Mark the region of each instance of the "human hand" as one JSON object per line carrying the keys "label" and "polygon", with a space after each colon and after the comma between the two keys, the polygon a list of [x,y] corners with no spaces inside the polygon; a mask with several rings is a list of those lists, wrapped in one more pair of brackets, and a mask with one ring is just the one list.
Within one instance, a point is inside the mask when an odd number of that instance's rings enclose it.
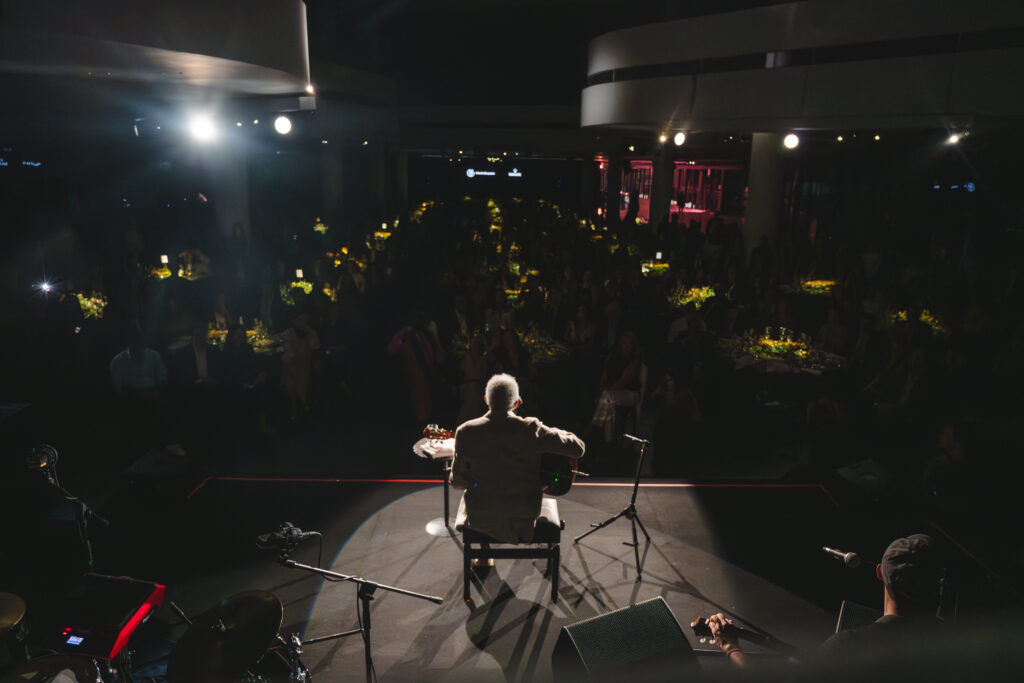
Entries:
{"label": "human hand", "polygon": [[706,620],[715,641],[724,654],[729,655],[733,650],[738,649],[738,640],[727,627],[734,625],[732,620],[726,617],[721,613],[717,613]]}

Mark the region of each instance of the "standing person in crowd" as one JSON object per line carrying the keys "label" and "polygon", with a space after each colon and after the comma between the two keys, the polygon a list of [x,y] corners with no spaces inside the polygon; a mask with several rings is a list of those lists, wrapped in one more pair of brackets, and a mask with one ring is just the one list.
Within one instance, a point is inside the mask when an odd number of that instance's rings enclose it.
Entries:
{"label": "standing person in crowd", "polygon": [[158,351],[145,346],[142,332],[136,328],[129,335],[128,346],[111,360],[109,370],[112,384],[116,393],[126,397],[154,398],[167,382],[167,369]]}
{"label": "standing person in crowd", "polygon": [[298,415],[300,411],[309,412],[309,387],[314,355],[321,347],[317,333],[311,325],[311,315],[303,311],[296,316],[292,327],[284,332],[284,349],[281,374],[283,390],[288,398],[293,421]]}
{"label": "standing person in crowd", "polygon": [[640,402],[640,359],[638,353],[638,338],[631,332],[626,332],[621,337],[613,352],[608,355],[601,376],[596,410],[593,415],[589,432],[600,429],[606,443],[610,443],[613,438],[616,414],[616,408],[632,408]]}

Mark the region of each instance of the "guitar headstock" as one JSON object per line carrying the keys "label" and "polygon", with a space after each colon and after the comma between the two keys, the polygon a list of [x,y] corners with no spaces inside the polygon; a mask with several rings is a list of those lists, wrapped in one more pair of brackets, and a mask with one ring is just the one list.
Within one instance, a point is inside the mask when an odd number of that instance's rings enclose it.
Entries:
{"label": "guitar headstock", "polygon": [[696,637],[712,637],[713,635],[710,629],[707,618],[702,617],[697,617],[690,625]]}
{"label": "guitar headstock", "polygon": [[454,431],[444,429],[435,424],[429,424],[422,432],[424,438],[435,440],[445,440],[454,438]]}

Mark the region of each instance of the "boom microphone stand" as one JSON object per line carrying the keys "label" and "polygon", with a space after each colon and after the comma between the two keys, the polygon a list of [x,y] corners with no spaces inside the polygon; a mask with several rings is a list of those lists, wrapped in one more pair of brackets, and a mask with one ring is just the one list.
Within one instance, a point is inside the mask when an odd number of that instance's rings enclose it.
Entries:
{"label": "boom microphone stand", "polygon": [[370,639],[370,603],[376,590],[380,589],[426,600],[439,604],[443,603],[443,598],[415,592],[370,581],[363,578],[334,572],[309,565],[296,562],[288,557],[296,543],[287,543],[277,559],[283,566],[318,574],[330,581],[354,582],[358,585],[357,596],[361,603],[361,628],[303,641],[303,645],[341,638],[353,635],[361,634],[364,641],[366,682],[372,683],[374,678]]}
{"label": "boom microphone stand", "polygon": [[642,581],[642,575],[638,548],[637,527],[638,524],[649,545],[651,539],[637,513],[635,505],[646,448],[650,442],[628,434],[623,434],[625,438],[640,444],[640,450],[630,502],[625,508],[615,515],[598,524],[591,524],[592,529],[574,538],[574,544],[578,543],[581,539],[609,525],[621,517],[625,517],[630,520],[632,528],[632,543],[623,541],[624,545],[633,546],[637,573],[636,582]]}
{"label": "boom microphone stand", "polygon": [[109,526],[109,521],[99,515],[87,504],[62,486],[56,472],[56,465],[59,459],[59,454],[55,448],[47,444],[37,444],[29,452],[26,458],[26,463],[28,471],[40,471],[44,472],[48,484],[61,494],[66,502],[74,504],[75,508],[75,520],[80,540],[85,552],[85,570],[90,573],[94,568],[94,559],[92,546],[89,533],[89,519],[97,520],[105,526]]}

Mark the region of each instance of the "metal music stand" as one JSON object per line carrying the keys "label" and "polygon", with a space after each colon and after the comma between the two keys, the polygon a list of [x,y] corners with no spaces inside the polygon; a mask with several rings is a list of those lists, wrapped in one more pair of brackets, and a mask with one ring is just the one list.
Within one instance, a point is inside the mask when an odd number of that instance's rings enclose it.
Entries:
{"label": "metal music stand", "polygon": [[374,678],[370,639],[370,629],[371,625],[369,604],[375,591],[379,589],[431,601],[437,604],[442,604],[443,598],[424,594],[374,582],[360,577],[342,574],[296,562],[288,556],[295,548],[298,542],[289,542],[281,551],[278,560],[283,566],[318,574],[331,581],[351,582],[358,585],[358,598],[361,602],[361,628],[303,641],[302,645],[311,644],[361,634],[363,638],[365,655],[365,671],[367,683],[372,683]]}
{"label": "metal music stand", "polygon": [[649,545],[651,539],[638,515],[635,506],[646,448],[650,442],[628,434],[623,434],[625,438],[640,444],[640,451],[636,466],[635,478],[632,491],[632,495],[629,503],[625,508],[615,515],[598,524],[591,524],[592,529],[574,538],[574,544],[578,543],[581,539],[611,524],[622,516],[630,520],[632,528],[632,543],[623,541],[624,545],[633,547],[634,551],[637,574],[636,582],[642,581],[642,574],[638,547],[637,526],[638,524]]}

